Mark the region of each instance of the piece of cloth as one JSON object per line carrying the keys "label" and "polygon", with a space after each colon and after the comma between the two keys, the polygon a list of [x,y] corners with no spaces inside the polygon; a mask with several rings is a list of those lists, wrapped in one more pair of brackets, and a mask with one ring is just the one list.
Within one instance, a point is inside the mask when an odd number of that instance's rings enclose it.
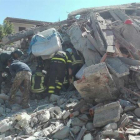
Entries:
{"label": "piece of cloth", "polygon": [[[15,96],[18,90],[18,89],[22,90],[21,91],[23,95],[23,98],[21,103],[23,104],[21,105],[25,106],[27,103],[28,105],[29,99],[30,88],[31,82],[31,72],[29,71],[21,71],[17,73],[13,82],[12,88],[11,89],[11,93],[9,101],[12,103],[15,102]],[[21,84],[25,87],[20,89],[20,87],[21,87]]]}
{"label": "piece of cloth", "polygon": [[31,72],[31,70],[28,65],[24,63],[19,61],[20,60],[16,60],[12,62],[9,68],[10,72],[13,77],[15,77],[16,74],[21,71],[27,71]]}

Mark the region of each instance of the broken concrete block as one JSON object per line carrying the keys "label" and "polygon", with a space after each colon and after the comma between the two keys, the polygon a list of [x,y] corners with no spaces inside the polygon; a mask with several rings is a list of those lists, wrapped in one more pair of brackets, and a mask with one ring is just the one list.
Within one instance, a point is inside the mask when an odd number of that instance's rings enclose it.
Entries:
{"label": "broken concrete block", "polygon": [[76,111],[70,114],[71,119],[73,117],[75,117],[79,115],[79,111]]}
{"label": "broken concrete block", "polygon": [[0,140],[3,140],[5,138],[5,134],[1,134],[3,135],[0,135]]}
{"label": "broken concrete block", "polygon": [[73,119],[69,119],[68,123],[67,121],[67,126],[70,127],[72,120]]}
{"label": "broken concrete block", "polygon": [[73,126],[73,127],[69,129],[75,134],[77,134],[81,129],[81,127],[79,126]]}
{"label": "broken concrete block", "polygon": [[136,136],[130,135],[128,136],[129,140],[140,140],[140,136]]}
{"label": "broken concrete block", "polygon": [[124,108],[124,112],[132,111],[137,107],[133,105],[129,106],[127,106]]}
{"label": "broken concrete block", "polygon": [[11,111],[11,109],[7,108],[6,109],[6,113],[10,113]]}
{"label": "broken concrete block", "polygon": [[134,129],[128,128],[125,133],[128,134],[136,135],[140,133],[140,129]]}
{"label": "broken concrete block", "polygon": [[127,124],[128,126],[128,124],[130,121],[129,117],[125,114],[124,113],[118,123],[118,126],[124,128]]}
{"label": "broken concrete block", "polygon": [[50,98],[50,102],[57,102],[60,98],[60,96],[53,94],[51,94]]}
{"label": "broken concrete block", "polygon": [[74,108],[77,104],[77,102],[74,102],[70,103],[66,105],[66,109],[70,109]]}
{"label": "broken concrete block", "polygon": [[125,137],[123,132],[122,131],[114,130],[116,131],[110,130],[104,130],[106,131],[102,131],[102,135],[106,137],[119,138],[120,138],[124,139]]}
{"label": "broken concrete block", "polygon": [[76,118],[73,118],[71,123],[73,127],[74,126],[81,126],[85,125],[85,122],[81,121],[79,118],[75,117]]}
{"label": "broken concrete block", "polygon": [[93,140],[93,136],[89,133],[87,134],[83,137],[83,140]]}
{"label": "broken concrete block", "polygon": [[66,99],[62,98],[58,100],[57,99],[57,103],[59,106],[66,102]]}
{"label": "broken concrete block", "polygon": [[86,129],[90,131],[93,130],[94,126],[93,128],[93,123],[90,123],[90,122],[86,124]]}
{"label": "broken concrete block", "polygon": [[107,125],[104,127],[104,130],[111,130],[109,129],[116,130],[118,128],[117,125],[117,123],[111,123]]}
{"label": "broken concrete block", "polygon": [[7,95],[3,93],[1,94],[0,95],[0,99],[7,100],[9,99],[9,95],[8,97]]}
{"label": "broken concrete block", "polygon": [[50,118],[50,112],[47,110],[43,111],[42,110],[40,114],[38,111],[37,116],[38,120],[40,123],[44,123],[48,121]]}
{"label": "broken concrete block", "polygon": [[[67,31],[67,32],[70,37],[71,42],[76,50],[78,50],[83,54],[85,61],[86,65],[89,66],[93,64],[96,64],[100,62],[101,57],[100,55],[91,42],[86,38],[82,36],[82,32],[78,24],[76,23],[74,23]],[[92,50],[90,49],[88,48],[92,48]]]}
{"label": "broken concrete block", "polygon": [[[25,134],[28,135],[33,135],[34,131],[32,128],[27,125],[26,127],[25,125]],[[18,133],[19,133],[19,132],[18,131]]]}
{"label": "broken concrete block", "polygon": [[114,99],[117,97],[117,89],[113,80],[107,68],[105,63],[99,63],[101,64],[92,65],[88,67],[84,70],[84,78],[80,81],[76,81],[75,80],[74,85],[80,94],[86,101],[91,102],[96,99],[100,99],[101,101],[105,100],[109,100]]}
{"label": "broken concrete block", "polygon": [[69,102],[73,103],[71,102],[78,102],[78,100],[74,98],[70,98],[69,101]]}
{"label": "broken concrete block", "polygon": [[54,106],[56,107],[52,107],[48,109],[52,118],[56,118],[59,119],[62,117],[62,113],[60,107]]}
{"label": "broken concrete block", "polygon": [[75,76],[77,79],[81,79],[84,73],[84,69],[87,67],[86,64],[84,64],[81,69],[77,72]]}
{"label": "broken concrete block", "polygon": [[62,130],[64,126],[64,124],[63,124],[58,121],[59,122],[55,122],[55,128],[53,123],[52,125],[52,130],[54,131],[50,132],[53,134],[60,130]]}
{"label": "broken concrete block", "polygon": [[38,121],[37,117],[33,116],[35,117],[32,117],[32,118],[30,123],[32,128],[33,127],[38,123]]}
{"label": "broken concrete block", "polygon": [[136,108],[138,109],[134,109],[136,110],[134,112],[136,116],[140,118],[140,108]]}
{"label": "broken concrete block", "polygon": [[11,122],[7,119],[3,119],[5,120],[0,121],[0,132],[3,133],[11,129],[12,128],[11,124],[12,126],[12,122]]}
{"label": "broken concrete block", "polygon": [[0,104],[3,105],[4,104],[4,100],[2,99],[0,99]]}
{"label": "broken concrete block", "polygon": [[16,104],[12,105],[12,112],[13,112],[17,111],[21,109],[21,106],[19,104]]}
{"label": "broken concrete block", "polygon": [[0,116],[4,115],[4,108],[2,107],[0,107]]}
{"label": "broken concrete block", "polygon": [[86,101],[84,100],[82,100],[74,106],[73,110],[76,111],[80,111],[81,107],[85,105],[86,103]]}
{"label": "broken concrete block", "polygon": [[69,111],[65,111],[65,112],[62,117],[64,118],[62,119],[66,119],[70,116],[70,112]]}
{"label": "broken concrete block", "polygon": [[43,133],[43,131],[38,131],[34,133],[33,136],[37,137],[45,135]]}
{"label": "broken concrete block", "polygon": [[83,114],[78,117],[78,118],[83,121],[87,122],[89,119],[87,115],[85,114]]}
{"label": "broken concrete block", "polygon": [[58,131],[53,135],[53,138],[58,139],[64,139],[68,137],[69,135],[69,127],[65,126],[60,130]]}
{"label": "broken concrete block", "polygon": [[8,136],[10,135],[10,130],[9,130],[4,133],[6,138]]}
{"label": "broken concrete block", "polygon": [[121,77],[128,75],[129,75],[129,68],[119,59],[115,57],[116,58],[108,57],[106,60],[107,65],[111,72],[115,75],[120,78]]}
{"label": "broken concrete block", "polygon": [[20,127],[25,128],[28,126],[29,126],[30,120],[31,120],[31,116],[29,115],[25,112],[23,112],[23,113],[15,115],[14,119],[19,122],[16,123],[20,126]]}
{"label": "broken concrete block", "polygon": [[76,139],[77,140],[81,140],[83,136],[86,131],[86,129],[84,125],[81,130]]}
{"label": "broken concrete block", "polygon": [[9,137],[6,137],[2,140],[13,140],[12,136],[7,136]]}
{"label": "broken concrete block", "polygon": [[86,105],[85,105],[81,107],[80,112],[81,113],[83,114],[89,111],[90,106]]}
{"label": "broken concrete block", "polygon": [[124,77],[118,78],[116,75],[112,74],[112,77],[116,85],[117,89],[121,89],[119,88],[124,87]]}
{"label": "broken concrete block", "polygon": [[118,57],[122,62],[128,65],[133,66],[139,66],[140,65],[140,61],[138,60],[133,59],[124,57]]}
{"label": "broken concrete block", "polygon": [[104,106],[99,107],[95,109],[94,120],[93,118],[93,123],[95,127],[101,127],[109,123],[114,122],[118,122],[120,118],[121,108],[120,103],[118,102],[112,102],[112,103],[104,105]]}

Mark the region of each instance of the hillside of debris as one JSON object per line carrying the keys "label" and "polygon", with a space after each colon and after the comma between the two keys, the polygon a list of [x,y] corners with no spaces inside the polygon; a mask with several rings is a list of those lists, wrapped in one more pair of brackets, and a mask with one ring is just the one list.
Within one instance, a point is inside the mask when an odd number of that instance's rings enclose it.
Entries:
{"label": "hillside of debris", "polygon": [[[49,29],[54,28],[59,32],[63,46],[63,50],[69,47],[68,45],[72,42],[73,47],[80,52],[83,56],[85,63],[75,76],[78,79],[73,84],[75,88],[73,91],[62,92],[60,96],[56,95],[51,96],[51,98],[45,97],[47,98],[39,100],[31,98],[30,102],[31,108],[22,111],[20,104],[9,105],[8,101],[9,95],[6,91],[4,83],[3,84],[3,94],[0,94],[0,139],[3,140],[140,140],[140,3],[132,3],[130,4],[93,8],[86,8],[74,11],[68,14],[68,18],[66,20],[58,22],[45,24],[41,26],[36,27],[13,34],[7,36],[2,39],[3,47],[0,52],[16,49],[14,45],[7,45],[9,44],[21,40],[21,45],[17,47],[23,50],[25,53],[21,61],[26,62],[31,67],[32,71],[35,70],[37,61],[35,55],[28,56],[27,50],[31,50],[30,45],[31,38],[35,35]],[[22,96],[19,91],[17,94],[17,102],[20,102]]]}

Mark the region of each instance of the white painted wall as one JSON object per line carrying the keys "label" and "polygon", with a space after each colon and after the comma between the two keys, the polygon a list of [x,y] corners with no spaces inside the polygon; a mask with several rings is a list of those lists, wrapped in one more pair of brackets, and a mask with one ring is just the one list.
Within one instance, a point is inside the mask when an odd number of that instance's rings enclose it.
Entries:
{"label": "white painted wall", "polygon": [[12,23],[14,27],[14,31],[15,33],[19,32],[19,27],[25,27],[27,29],[32,27],[36,25],[30,24],[19,23],[11,22]]}
{"label": "white painted wall", "polygon": [[[13,25],[14,29],[14,33],[18,33],[19,31],[19,27],[25,27],[26,29],[36,26],[33,24],[29,24],[19,23],[11,22]],[[18,45],[19,48],[20,46],[20,41],[18,41],[14,43]]]}

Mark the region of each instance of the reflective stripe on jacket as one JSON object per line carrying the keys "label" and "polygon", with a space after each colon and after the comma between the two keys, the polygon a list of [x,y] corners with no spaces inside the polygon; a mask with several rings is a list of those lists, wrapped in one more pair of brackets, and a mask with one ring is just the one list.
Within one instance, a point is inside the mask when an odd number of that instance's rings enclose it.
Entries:
{"label": "reflective stripe on jacket", "polygon": [[68,56],[67,56],[66,52],[62,51],[58,51],[51,60],[54,61],[56,60],[59,61],[66,63],[64,64],[68,63],[72,63],[72,62]]}

